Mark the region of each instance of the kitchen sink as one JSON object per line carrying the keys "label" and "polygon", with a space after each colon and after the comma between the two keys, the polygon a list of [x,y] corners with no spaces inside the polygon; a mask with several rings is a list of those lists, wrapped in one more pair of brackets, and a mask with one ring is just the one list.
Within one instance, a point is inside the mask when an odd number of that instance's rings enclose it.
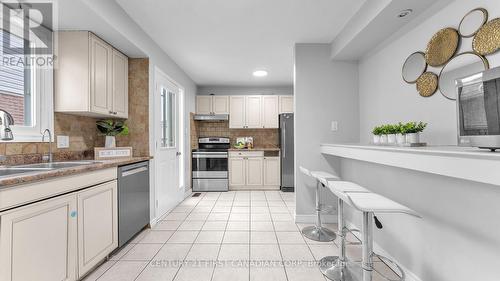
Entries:
{"label": "kitchen sink", "polygon": [[4,177],[26,173],[32,173],[36,172],[47,171],[57,169],[68,168],[92,164],[103,163],[99,161],[69,161],[65,162],[40,163],[35,164],[12,166],[0,167],[0,177]]}

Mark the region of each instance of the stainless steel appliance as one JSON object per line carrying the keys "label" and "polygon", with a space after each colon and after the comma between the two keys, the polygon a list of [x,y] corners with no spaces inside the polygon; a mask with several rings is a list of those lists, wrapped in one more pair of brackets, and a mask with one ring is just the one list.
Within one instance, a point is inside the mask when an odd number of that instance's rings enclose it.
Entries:
{"label": "stainless steel appliance", "polygon": [[281,151],[281,190],[293,192],[294,190],[294,114],[290,113],[279,114],[280,145]]}
{"label": "stainless steel appliance", "polygon": [[500,149],[500,66],[456,81],[457,89],[458,141],[459,145],[468,146],[473,146],[493,150]]}
{"label": "stainless steel appliance", "polygon": [[209,138],[200,138],[198,141],[198,149],[193,150],[192,155],[192,167],[193,191],[205,192],[208,191],[228,191],[228,150],[230,146],[230,138],[212,137]]}
{"label": "stainless steel appliance", "polygon": [[197,114],[194,116],[194,120],[199,121],[225,121],[229,120],[229,115],[227,114]]}
{"label": "stainless steel appliance", "polygon": [[147,225],[149,224],[150,215],[149,192],[149,161],[137,163],[118,167],[118,232],[119,248],[133,237]]}

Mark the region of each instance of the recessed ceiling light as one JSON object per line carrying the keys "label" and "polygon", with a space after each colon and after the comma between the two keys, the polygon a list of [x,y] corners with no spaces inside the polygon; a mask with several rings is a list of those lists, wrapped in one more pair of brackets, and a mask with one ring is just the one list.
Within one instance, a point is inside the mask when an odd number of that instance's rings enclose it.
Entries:
{"label": "recessed ceiling light", "polygon": [[397,17],[399,18],[403,18],[411,14],[414,11],[411,9],[404,9],[406,10],[402,10],[401,13],[400,11]]}
{"label": "recessed ceiling light", "polygon": [[268,72],[264,70],[257,70],[253,72],[253,76],[258,77],[264,77],[268,75]]}

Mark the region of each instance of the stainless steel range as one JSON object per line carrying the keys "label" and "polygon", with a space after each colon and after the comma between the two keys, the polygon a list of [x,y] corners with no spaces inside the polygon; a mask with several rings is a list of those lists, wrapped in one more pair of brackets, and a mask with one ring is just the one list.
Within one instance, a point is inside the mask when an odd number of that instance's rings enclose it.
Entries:
{"label": "stainless steel range", "polygon": [[192,167],[193,191],[203,192],[210,191],[228,191],[228,150],[230,146],[230,138],[213,137],[208,138],[200,138],[198,141],[198,149],[193,150],[192,155]]}

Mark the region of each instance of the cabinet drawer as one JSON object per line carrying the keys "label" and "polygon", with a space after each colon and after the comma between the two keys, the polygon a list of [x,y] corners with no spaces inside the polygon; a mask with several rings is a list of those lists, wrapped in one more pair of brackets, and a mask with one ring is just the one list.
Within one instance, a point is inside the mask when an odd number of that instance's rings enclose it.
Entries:
{"label": "cabinet drawer", "polygon": [[244,151],[229,151],[229,157],[263,157],[264,155],[264,151],[250,151],[246,150]]}

